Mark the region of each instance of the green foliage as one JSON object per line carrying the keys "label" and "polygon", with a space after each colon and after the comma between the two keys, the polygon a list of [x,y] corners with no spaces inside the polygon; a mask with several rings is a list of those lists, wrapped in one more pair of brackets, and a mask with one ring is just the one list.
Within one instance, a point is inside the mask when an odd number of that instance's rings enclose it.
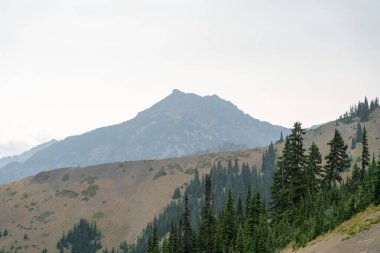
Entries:
{"label": "green foliage", "polygon": [[104,213],[102,212],[97,212],[92,215],[93,219],[100,219],[104,218]]}
{"label": "green foliage", "polygon": [[161,168],[154,176],[152,180],[155,180],[159,178],[160,177],[167,175],[167,172],[166,174],[165,169]]}
{"label": "green foliage", "polygon": [[182,216],[181,222],[179,228],[180,226],[180,239],[181,237],[180,244],[180,251],[184,253],[187,253],[192,252],[193,247],[194,249],[193,240],[194,235],[190,222],[190,211],[189,207],[188,200],[187,192],[185,192],[184,201],[184,210]]}
{"label": "green foliage", "polygon": [[71,252],[94,253],[103,247],[102,246],[100,241],[101,237],[101,233],[97,228],[96,223],[89,223],[86,219],[81,219],[78,224],[74,224],[74,229],[69,230],[67,234],[64,233],[60,240],[57,243],[57,248],[62,252],[64,248],[68,249],[71,245]]}
{"label": "green foliage", "polygon": [[373,193],[374,199],[374,203],[375,205],[379,205],[380,203],[380,159],[376,167],[374,174],[374,195]]}
{"label": "green foliage", "polygon": [[363,122],[368,121],[368,117],[369,117],[370,110],[367,98],[365,97],[364,103],[363,104],[359,104],[359,108],[358,108],[360,112],[360,121]]}
{"label": "green foliage", "polygon": [[[333,139],[329,142],[330,151],[326,158],[326,166],[322,167],[322,157],[318,147],[313,143],[306,154],[303,148],[303,130],[300,123],[296,123],[292,132],[285,140],[285,146],[276,166],[274,147],[270,146],[263,156],[263,166],[260,174],[246,164],[242,164],[241,171],[237,160],[228,160],[226,168],[219,163],[213,166],[210,174],[200,179],[198,175],[188,184],[184,200],[172,201],[162,214],[147,226],[136,244],[128,246],[129,252],[135,253],[146,252],[150,249],[157,249],[155,240],[162,241],[161,253],[185,252],[205,252],[209,253],[240,252],[277,252],[292,241],[296,247],[303,246],[318,236],[336,227],[373,203],[380,204],[380,160],[377,165],[373,159],[371,166],[366,166],[364,172],[355,164],[352,177],[343,184],[341,174],[350,165],[347,153],[347,148],[339,132],[335,131]],[[268,196],[269,189],[271,189],[272,197]],[[268,178],[271,173],[274,179]],[[269,203],[271,208],[265,208]],[[273,182],[272,186],[267,182]],[[337,182],[341,183],[338,188]]]}
{"label": "green foliage", "polygon": [[368,121],[369,117],[369,114],[375,110],[379,107],[379,100],[377,97],[369,103],[367,98],[365,97],[363,102],[359,101],[357,105],[351,106],[349,111],[340,116],[339,119],[342,122],[348,124],[348,123],[352,123],[355,118],[360,118],[358,119],[362,122]]}
{"label": "green foliage", "polygon": [[67,182],[69,180],[70,176],[70,175],[71,174],[67,173],[62,177],[62,180],[63,182]]}
{"label": "green foliage", "polygon": [[233,201],[231,189],[228,189],[228,193],[227,202],[225,207],[223,211],[222,222],[222,227],[224,243],[224,247],[229,249],[229,248],[233,247],[233,243],[237,232],[237,220],[235,210],[233,205]]}
{"label": "green foliage", "polygon": [[330,150],[329,154],[325,157],[326,163],[325,170],[326,174],[324,178],[324,185],[327,189],[331,189],[331,187],[336,186],[336,182],[342,183],[342,179],[341,174],[345,169],[349,168],[350,161],[347,152],[348,147],[345,143],[341,135],[336,128],[333,139],[327,144],[330,146]]}
{"label": "green foliage", "polygon": [[38,222],[45,222],[43,223],[47,222],[47,219],[53,214],[55,213],[53,212],[46,211],[42,213],[36,218],[37,223]]}
{"label": "green foliage", "polygon": [[363,138],[363,132],[360,122],[357,124],[356,135],[356,143],[358,143],[362,142]]}
{"label": "green foliage", "polygon": [[157,236],[157,227],[155,223],[154,222],[153,232],[149,239],[149,244],[148,253],[159,253],[160,251],[159,244]]}
{"label": "green foliage", "polygon": [[361,161],[362,169],[362,177],[364,176],[364,172],[366,167],[369,165],[370,157],[368,145],[368,141],[366,128],[364,127],[363,131],[362,148],[362,163]]}
{"label": "green foliage", "polygon": [[177,187],[174,191],[172,199],[176,200],[174,199],[180,199],[181,197],[181,195],[179,187]]}
{"label": "green foliage", "polygon": [[129,249],[128,245],[126,241],[123,241],[122,244],[121,242],[119,247],[121,251],[121,253],[128,253],[128,249]]}
{"label": "green foliage", "polygon": [[96,195],[96,193],[99,188],[99,186],[98,185],[94,185],[92,184],[88,186],[86,190],[84,190],[81,192],[84,196],[88,197],[92,197]]}
{"label": "green foliage", "polygon": [[356,143],[356,139],[354,138],[352,138],[351,143],[351,148],[352,150],[355,149],[357,144]]}
{"label": "green foliage", "polygon": [[301,128],[301,123],[296,122],[290,135],[286,139],[283,155],[278,160],[278,169],[274,175],[272,189],[272,198],[274,207],[278,214],[284,214],[283,210],[291,210],[291,207],[297,206],[306,193],[306,187],[304,175],[304,168],[306,161],[305,151],[303,147],[303,137],[305,130]]}
{"label": "green foliage", "polygon": [[65,190],[67,189],[60,191],[58,191],[55,193],[56,197],[61,197],[76,198],[79,194],[73,191],[69,190]]}
{"label": "green foliage", "polygon": [[319,149],[317,145],[313,142],[310,148],[309,149],[309,153],[307,157],[307,161],[305,169],[305,177],[307,184],[307,189],[309,196],[309,197],[315,193],[320,191],[322,187],[322,180],[325,176],[325,172],[321,164],[322,164],[322,156]]}

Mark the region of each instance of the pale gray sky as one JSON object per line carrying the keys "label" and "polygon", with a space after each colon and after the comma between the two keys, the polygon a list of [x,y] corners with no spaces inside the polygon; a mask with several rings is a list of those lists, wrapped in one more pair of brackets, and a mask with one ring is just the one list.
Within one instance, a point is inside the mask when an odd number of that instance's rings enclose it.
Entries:
{"label": "pale gray sky", "polygon": [[366,95],[372,98],[380,95],[380,0],[275,1],[173,0],[120,0],[88,1],[70,0],[59,1],[47,0],[0,0],[0,111],[1,115],[0,134],[0,156],[18,153],[32,146],[52,138],[60,139],[69,135],[79,134],[92,129],[121,122],[129,119],[171,93],[174,88],[203,95],[215,94],[234,103],[245,112],[256,118],[289,127],[298,119],[306,126],[333,120],[351,105]]}

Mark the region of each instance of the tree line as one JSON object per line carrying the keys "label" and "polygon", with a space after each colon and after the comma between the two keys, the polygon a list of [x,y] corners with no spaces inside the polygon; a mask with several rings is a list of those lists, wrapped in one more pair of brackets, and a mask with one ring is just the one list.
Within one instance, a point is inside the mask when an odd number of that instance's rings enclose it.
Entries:
{"label": "tree line", "polygon": [[364,122],[368,121],[369,117],[369,114],[375,110],[379,107],[379,100],[377,97],[369,102],[367,98],[368,97],[365,97],[363,102],[359,101],[357,105],[355,105],[351,106],[349,110],[339,117],[339,120],[345,123],[351,123],[357,118],[361,121],[359,122]]}
{"label": "tree line", "polygon": [[[318,236],[332,229],[372,204],[380,205],[380,159],[376,162],[374,154],[371,159],[368,147],[368,138],[366,128],[361,129],[361,155],[360,160],[352,162],[347,153],[348,148],[339,131],[335,130],[333,138],[328,142],[329,152],[324,158],[315,142],[306,151],[303,141],[305,131],[300,123],[296,122],[289,136],[282,140],[284,146],[281,156],[276,160],[276,151],[273,144],[263,153],[261,170],[246,163],[239,164],[239,160],[228,160],[225,167],[220,161],[213,165],[209,175],[199,176],[198,170],[194,169],[194,178],[184,189],[176,188],[171,202],[160,215],[150,222],[134,244],[120,243],[119,248],[103,249],[104,253],[122,252],[127,253],[153,252],[157,253],[240,252],[275,252],[294,241],[294,247],[303,246]],[[88,245],[93,251],[80,251],[82,252],[96,252],[100,247],[100,232],[94,232],[95,225],[86,225],[88,233],[98,237],[86,235]],[[70,248],[72,253],[74,246],[72,236],[79,226],[77,225],[67,235],[63,235],[56,247],[63,252]],[[352,166],[352,174],[343,178],[343,172],[348,172]]]}
{"label": "tree line", "polygon": [[285,146],[273,176],[273,184],[271,188],[272,200],[269,206],[265,204],[259,193],[249,189],[244,200],[239,196],[234,199],[233,188],[227,187],[223,193],[227,198],[225,205],[216,212],[214,205],[214,197],[217,192],[212,192],[212,174],[205,177],[205,188],[202,209],[198,226],[193,228],[190,221],[191,213],[187,192],[184,196],[183,210],[180,220],[172,223],[169,235],[159,237],[157,231],[157,224],[153,222],[153,228],[148,241],[148,252],[176,253],[205,252],[274,252],[293,241],[295,247],[303,246],[311,240],[335,227],[372,204],[380,205],[380,161],[376,162],[374,156],[371,163],[368,147],[367,133],[364,127],[362,142],[363,146],[360,167],[355,163],[352,176],[344,180],[342,173],[350,168],[350,160],[347,153],[348,148],[338,130],[336,130],[332,139],[328,144],[330,148],[329,153],[324,157],[326,165],[322,166],[323,158],[317,145],[313,143],[307,152],[303,145],[303,131],[301,124],[296,122],[291,134],[285,139]]}

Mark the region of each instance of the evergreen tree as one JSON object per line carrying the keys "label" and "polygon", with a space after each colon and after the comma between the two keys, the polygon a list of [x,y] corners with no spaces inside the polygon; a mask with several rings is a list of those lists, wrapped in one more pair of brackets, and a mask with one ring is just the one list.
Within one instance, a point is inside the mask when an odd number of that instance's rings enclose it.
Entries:
{"label": "evergreen tree", "polygon": [[356,139],[356,143],[362,142],[363,138],[363,133],[362,128],[360,122],[357,124]]}
{"label": "evergreen tree", "polygon": [[172,221],[171,228],[169,236],[168,243],[169,252],[172,253],[179,252],[178,235],[178,233],[176,225],[172,224],[174,223]]}
{"label": "evergreen tree", "polygon": [[281,130],[280,139],[275,143],[279,144],[277,143],[282,143],[284,140],[283,133]]}
{"label": "evergreen tree", "polygon": [[180,247],[181,245],[181,252],[184,253],[188,253],[192,252],[193,246],[193,233],[190,222],[191,213],[190,212],[188,200],[188,195],[186,190],[184,198],[184,211],[182,215],[181,223],[182,223],[181,229],[181,233],[182,241]]}
{"label": "evergreen tree", "polygon": [[352,138],[351,144],[351,148],[352,150],[356,148],[356,139],[354,138]]}
{"label": "evergreen tree", "polygon": [[351,182],[351,189],[352,187],[353,191],[357,191],[356,190],[362,178],[361,171],[360,171],[358,166],[357,163],[355,163],[353,168]]}
{"label": "evergreen tree", "polygon": [[228,194],[226,206],[223,212],[223,218],[222,220],[224,244],[227,249],[232,247],[234,242],[235,237],[237,233],[237,224],[235,211],[233,205],[233,203],[232,192],[230,188],[228,190]]}
{"label": "evergreen tree", "polygon": [[[277,169],[274,173],[273,178],[273,184],[271,188],[271,192],[272,204],[274,210],[277,214],[281,214],[289,207],[288,198],[287,200],[288,195],[290,178],[289,180],[289,174],[287,170],[288,164],[288,159],[290,159],[290,139],[287,137],[285,140],[285,144],[282,156],[278,160],[278,164]],[[247,201],[251,201],[247,197]],[[247,202],[247,206],[249,205]]]}
{"label": "evergreen tree", "polygon": [[369,164],[370,156],[368,146],[367,132],[365,127],[364,125],[363,132],[363,136],[362,145],[363,143],[362,152],[362,159],[361,166],[362,164],[362,169],[361,174],[363,179],[364,175],[365,169]]}
{"label": "evergreen tree", "polygon": [[101,234],[98,230],[95,223],[90,223],[84,219],[80,219],[79,224],[74,224],[74,228],[68,231],[67,236],[64,233],[62,237],[57,243],[57,249],[61,250],[60,249],[64,247],[67,248],[69,247],[69,244],[71,244],[71,252],[94,253],[102,247],[100,242]]}
{"label": "evergreen tree", "polygon": [[296,122],[290,134],[286,139],[283,155],[278,160],[278,170],[274,174],[272,189],[272,198],[274,207],[277,213],[281,213],[286,209],[290,210],[299,204],[299,203],[306,193],[306,186],[304,174],[304,167],[306,162],[305,151],[303,147],[303,136],[305,131],[301,126],[301,122]]}
{"label": "evergreen tree", "polygon": [[180,199],[181,197],[181,195],[179,187],[177,187],[176,189],[175,187],[174,193],[172,199]]}
{"label": "evergreen tree", "polygon": [[235,158],[234,168],[234,172],[235,174],[239,173],[239,169],[238,160],[239,159]]}
{"label": "evergreen tree", "polygon": [[369,115],[370,111],[367,97],[365,97],[364,104],[363,104],[361,113],[360,120],[362,122],[368,121],[369,117]]}
{"label": "evergreen tree", "polygon": [[123,253],[128,253],[128,245],[126,241],[123,241],[120,245],[119,247],[122,252]]}
{"label": "evergreen tree", "polygon": [[374,204],[376,205],[380,205],[380,159],[379,159],[376,170],[374,174],[374,195]]}
{"label": "evergreen tree", "polygon": [[321,187],[321,180],[324,176],[324,175],[321,164],[322,162],[322,156],[317,145],[313,142],[310,148],[309,149],[309,153],[307,157],[307,160],[305,170],[305,179],[306,179],[308,195],[310,196],[317,192]]}
{"label": "evergreen tree", "polygon": [[244,220],[244,213],[242,201],[240,197],[239,196],[236,210],[236,212],[239,225],[241,225],[242,227]]}
{"label": "evergreen tree", "polygon": [[239,226],[238,232],[235,245],[235,252],[240,253],[244,253],[244,243],[243,230],[241,226]]}
{"label": "evergreen tree", "polygon": [[199,234],[198,236],[199,240],[199,251],[208,253],[212,252],[212,247],[213,243],[212,243],[214,231],[214,228],[215,220],[212,213],[212,202],[211,181],[211,176],[206,174],[205,179],[205,201],[204,205],[202,209],[202,216],[200,221]]}
{"label": "evergreen tree", "polygon": [[170,250],[168,242],[166,238],[164,238],[162,245],[162,247],[161,252],[164,253],[170,253]]}
{"label": "evergreen tree", "polygon": [[305,183],[303,170],[306,160],[305,154],[305,150],[303,147],[303,135],[305,134],[305,130],[301,126],[301,122],[296,122],[289,137],[290,139],[290,149],[291,156],[288,162],[289,162],[288,172],[290,176],[290,184],[289,190],[291,201],[294,206],[298,204],[305,193]]}
{"label": "evergreen tree", "polygon": [[376,109],[375,105],[375,101],[373,99],[370,103],[370,112],[372,112]]}
{"label": "evergreen tree", "polygon": [[327,189],[331,189],[332,186],[336,186],[336,182],[339,182],[341,185],[342,179],[341,174],[345,169],[349,167],[349,158],[347,153],[347,146],[344,142],[342,136],[336,128],[333,139],[327,144],[331,147],[329,153],[325,158],[326,160],[326,164],[325,168],[326,174],[324,178],[324,182]]}
{"label": "evergreen tree", "polygon": [[157,226],[156,222],[154,222],[153,227],[153,232],[150,239],[149,240],[149,246],[148,253],[158,253],[160,252],[158,239],[157,236]]}

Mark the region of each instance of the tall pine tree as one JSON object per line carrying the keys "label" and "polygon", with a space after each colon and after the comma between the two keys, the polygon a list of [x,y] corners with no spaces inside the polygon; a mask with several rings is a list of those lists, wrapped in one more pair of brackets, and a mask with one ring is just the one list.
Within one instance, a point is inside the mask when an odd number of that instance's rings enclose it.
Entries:
{"label": "tall pine tree", "polygon": [[304,167],[306,163],[305,149],[303,147],[303,136],[305,131],[301,126],[301,122],[296,122],[290,134],[286,139],[283,155],[278,160],[278,169],[274,174],[274,181],[272,187],[272,198],[275,209],[279,214],[286,209],[290,210],[297,206],[306,193],[306,185],[304,171]]}
{"label": "tall pine tree", "polygon": [[305,170],[305,177],[307,185],[307,190],[309,197],[314,194],[319,190],[321,189],[321,179],[322,179],[324,175],[323,170],[321,165],[322,161],[322,156],[317,145],[313,142],[310,148],[309,149],[309,155],[308,153],[307,160]]}
{"label": "tall pine tree", "polygon": [[349,158],[347,152],[348,147],[345,143],[339,131],[336,128],[333,139],[327,144],[330,146],[330,150],[329,154],[325,157],[326,161],[325,169],[326,173],[324,180],[324,184],[327,189],[331,189],[332,186],[336,186],[336,182],[342,183],[341,173],[347,168],[348,168],[350,163]]}
{"label": "tall pine tree", "polygon": [[362,179],[364,176],[365,168],[369,165],[370,157],[369,151],[368,144],[367,132],[365,127],[364,125],[363,132],[363,136],[362,145],[363,143],[362,150],[362,158],[361,167],[362,169],[361,173]]}
{"label": "tall pine tree", "polygon": [[212,249],[213,241],[212,243],[215,226],[215,219],[213,216],[212,207],[212,203],[211,180],[211,176],[206,174],[205,179],[205,201],[204,205],[202,209],[200,224],[198,237],[199,245],[199,251],[208,253],[212,252],[213,248]]}
{"label": "tall pine tree", "polygon": [[181,230],[181,238],[182,236],[181,249],[182,253],[188,253],[193,252],[193,247],[194,249],[193,242],[193,233],[190,222],[191,213],[190,212],[188,200],[188,195],[186,190],[184,198],[184,210],[182,216],[181,225],[182,223]]}

